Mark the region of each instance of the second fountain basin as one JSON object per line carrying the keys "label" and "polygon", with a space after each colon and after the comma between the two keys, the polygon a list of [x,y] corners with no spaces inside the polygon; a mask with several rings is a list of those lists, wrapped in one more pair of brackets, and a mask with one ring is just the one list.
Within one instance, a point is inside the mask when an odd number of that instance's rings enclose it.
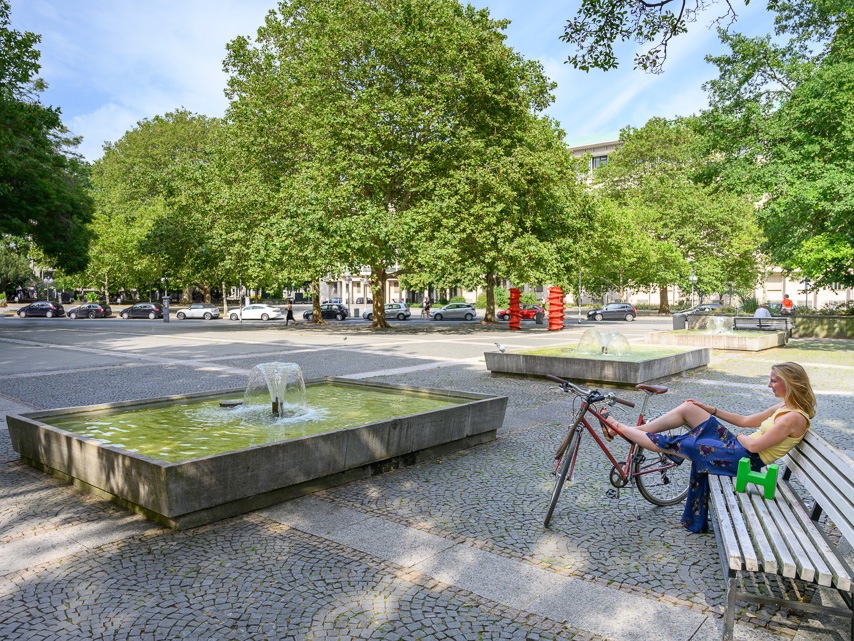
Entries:
{"label": "second fountain basin", "polygon": [[706,367],[710,361],[711,349],[664,348],[656,346],[647,349],[636,345],[634,354],[626,356],[593,356],[573,353],[569,347],[562,355],[543,354],[535,351],[512,353],[488,352],[484,353],[487,369],[494,373],[542,376],[549,374],[567,379],[591,383],[605,383],[630,386],[666,378],[690,370]]}
{"label": "second fountain basin", "polygon": [[[216,399],[227,399],[242,395],[242,390],[213,394],[200,394],[26,413],[6,417],[13,446],[25,462],[136,511],[161,524],[178,529],[193,527],[270,505],[317,490],[490,441],[503,422],[508,398],[475,394],[348,381],[343,379],[325,379],[308,385],[340,385],[381,390],[398,395],[389,399],[400,404],[399,416],[362,425],[355,425],[323,433],[172,463],[130,451],[50,425],[51,418],[77,413],[112,411]],[[406,414],[406,394],[424,395],[448,401],[444,408],[414,414]]]}

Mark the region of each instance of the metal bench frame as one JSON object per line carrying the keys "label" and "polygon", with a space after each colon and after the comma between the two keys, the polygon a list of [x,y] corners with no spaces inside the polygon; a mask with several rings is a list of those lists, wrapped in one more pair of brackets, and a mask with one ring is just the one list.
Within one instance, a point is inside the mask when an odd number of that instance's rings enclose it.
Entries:
{"label": "metal bench frame", "polygon": [[790,335],[793,325],[790,318],[786,317],[772,317],[768,318],[744,317],[737,316],[733,318],[733,329],[775,331],[785,331]]}
{"label": "metal bench frame", "polygon": [[[852,604],[854,573],[818,525],[818,521],[824,512],[849,543],[854,543],[854,461],[810,430],[802,442],[784,459],[786,471],[778,482],[774,499],[766,501],[756,487],[744,493],[734,492],[735,479],[710,475],[710,501],[714,530],[727,583],[727,597],[723,640],[732,641],[736,602],[784,605],[791,609],[806,612],[823,612],[851,619],[851,637],[854,641],[854,608]],[[836,589],[847,605],[846,609],[765,596],[739,591],[738,572],[757,572],[778,575]],[[815,507],[810,511],[791,485],[792,474],[815,501]]]}

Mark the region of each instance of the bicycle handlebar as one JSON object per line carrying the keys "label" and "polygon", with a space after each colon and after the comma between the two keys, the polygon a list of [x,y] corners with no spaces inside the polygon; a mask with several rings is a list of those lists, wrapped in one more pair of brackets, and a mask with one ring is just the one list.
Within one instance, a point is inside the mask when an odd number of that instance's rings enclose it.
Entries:
{"label": "bicycle handlebar", "polygon": [[[564,390],[568,392],[571,390],[578,395],[587,397],[592,402],[599,400],[609,400],[630,407],[635,407],[635,403],[631,401],[617,397],[614,393],[602,394],[596,390],[587,390],[569,381],[547,373],[546,378],[560,384]],[[596,399],[597,396],[601,398]]]}

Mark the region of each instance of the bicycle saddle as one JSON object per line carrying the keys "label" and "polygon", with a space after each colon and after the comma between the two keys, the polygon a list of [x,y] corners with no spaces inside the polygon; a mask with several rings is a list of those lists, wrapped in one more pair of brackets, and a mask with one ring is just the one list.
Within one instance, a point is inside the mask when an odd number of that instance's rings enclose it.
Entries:
{"label": "bicycle saddle", "polygon": [[636,385],[636,389],[646,391],[655,394],[662,394],[667,392],[668,388],[664,386],[640,384]]}

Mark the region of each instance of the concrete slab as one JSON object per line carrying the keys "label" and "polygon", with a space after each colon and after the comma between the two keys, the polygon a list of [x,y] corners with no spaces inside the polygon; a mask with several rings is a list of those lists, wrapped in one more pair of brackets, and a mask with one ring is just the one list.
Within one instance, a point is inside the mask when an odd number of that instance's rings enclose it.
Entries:
{"label": "concrete slab", "polygon": [[690,640],[708,617],[689,610],[673,608],[658,602],[593,583],[558,575],[484,551],[458,545],[453,548],[414,567],[439,580],[463,588],[487,598],[559,621],[564,621],[572,627],[591,631],[611,639],[630,641]]}
{"label": "concrete slab", "polygon": [[69,556],[113,542],[137,536],[156,529],[152,524],[137,516],[131,515],[113,520],[80,523],[37,534],[3,541],[3,553],[0,557],[0,576],[43,564],[60,560]]}
{"label": "concrete slab", "polygon": [[265,516],[300,530],[325,538],[405,567],[411,567],[455,545],[452,541],[389,521],[306,497],[299,505],[292,509],[290,505],[280,506],[264,511]]}

